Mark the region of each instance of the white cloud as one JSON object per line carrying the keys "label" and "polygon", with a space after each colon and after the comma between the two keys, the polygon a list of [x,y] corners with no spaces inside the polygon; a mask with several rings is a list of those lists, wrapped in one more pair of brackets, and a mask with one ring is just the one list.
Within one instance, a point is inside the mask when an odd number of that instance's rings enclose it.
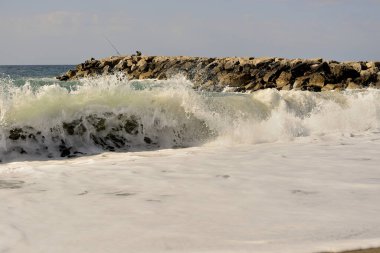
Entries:
{"label": "white cloud", "polygon": [[44,35],[57,35],[61,34],[70,35],[76,35],[86,33],[103,33],[109,30],[117,31],[121,28],[125,29],[129,26],[129,22],[124,13],[122,17],[120,13],[106,14],[102,14],[87,12],[52,11],[54,12],[42,13],[18,17],[6,17],[4,16],[0,17],[0,27],[3,31],[7,31],[11,34],[27,34],[31,35],[35,34]]}

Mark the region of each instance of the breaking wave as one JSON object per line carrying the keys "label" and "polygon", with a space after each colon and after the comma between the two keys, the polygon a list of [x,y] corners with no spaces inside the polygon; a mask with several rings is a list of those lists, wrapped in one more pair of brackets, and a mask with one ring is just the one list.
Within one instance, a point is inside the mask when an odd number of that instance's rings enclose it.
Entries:
{"label": "breaking wave", "polygon": [[58,82],[47,85],[36,86],[27,82],[21,87],[13,84],[11,79],[0,79],[1,86],[0,105],[0,155],[2,161],[22,157],[71,157],[83,154],[93,154],[105,151],[128,151],[186,147],[212,143],[223,145],[227,143],[256,143],[282,141],[289,141],[297,137],[350,134],[360,132],[378,131],[380,124],[380,90],[372,90],[316,93],[303,91],[279,91],[272,89],[262,90],[251,94],[231,93],[213,93],[199,92],[192,89],[192,83],[180,77],[165,81],[152,80],[130,81],[116,75],[84,80],[66,87],[61,86]]}

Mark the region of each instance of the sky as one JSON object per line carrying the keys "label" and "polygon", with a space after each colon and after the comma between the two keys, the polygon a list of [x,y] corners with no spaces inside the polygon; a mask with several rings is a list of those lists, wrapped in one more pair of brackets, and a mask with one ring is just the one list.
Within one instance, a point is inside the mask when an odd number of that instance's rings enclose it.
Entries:
{"label": "sky", "polygon": [[77,64],[92,57],[101,58],[117,54],[107,40],[108,38],[121,54],[131,54],[138,50],[147,55],[180,55],[217,57],[232,56],[302,58],[324,58],[330,60],[348,61],[353,60],[380,60],[380,0],[138,0],[59,0],[0,0],[0,65],[23,64]]}

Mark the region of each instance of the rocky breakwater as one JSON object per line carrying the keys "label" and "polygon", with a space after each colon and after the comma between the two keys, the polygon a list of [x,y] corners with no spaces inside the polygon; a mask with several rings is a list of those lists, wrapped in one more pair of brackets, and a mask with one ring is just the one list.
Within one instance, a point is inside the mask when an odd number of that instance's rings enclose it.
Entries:
{"label": "rocky breakwater", "polygon": [[115,56],[98,60],[92,59],[88,60],[61,76],[56,77],[61,81],[72,80],[100,75],[107,75],[119,72],[125,73],[129,79],[168,79],[180,73],[193,82],[195,89],[211,91],[223,91],[227,86],[229,91],[254,91],[267,88],[275,88],[279,90],[287,90],[294,89],[299,90],[322,91],[365,88],[369,87],[380,88],[380,62],[348,62],[326,61],[322,59],[305,59],[261,58],[213,58],[180,56],[176,57],[154,56],[144,56],[143,55]]}

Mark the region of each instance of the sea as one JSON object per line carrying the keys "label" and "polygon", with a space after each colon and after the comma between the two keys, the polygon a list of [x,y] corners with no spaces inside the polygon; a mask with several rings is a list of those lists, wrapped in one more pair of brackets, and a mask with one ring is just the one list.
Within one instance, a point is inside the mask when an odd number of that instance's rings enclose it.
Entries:
{"label": "sea", "polygon": [[167,80],[130,80],[122,73],[66,82],[59,81],[54,77],[76,67],[68,65],[43,65],[37,66],[0,66],[0,252],[296,252],[326,252],[380,246],[380,90],[374,89],[320,92],[266,89],[251,93],[219,92],[208,92],[194,89],[192,82],[180,75]]}

